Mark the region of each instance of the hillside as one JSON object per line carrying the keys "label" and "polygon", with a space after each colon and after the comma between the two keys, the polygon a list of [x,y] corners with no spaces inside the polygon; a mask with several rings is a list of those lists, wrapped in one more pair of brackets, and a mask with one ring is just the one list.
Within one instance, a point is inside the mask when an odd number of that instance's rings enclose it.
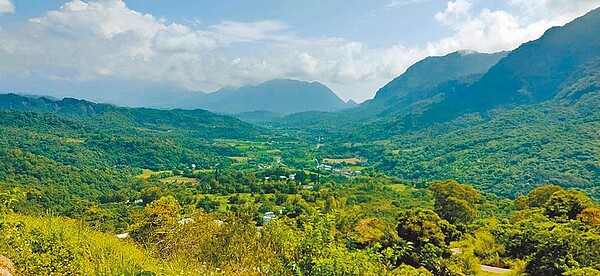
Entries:
{"label": "hillside", "polygon": [[409,67],[406,72],[396,78],[378,90],[374,98],[359,105],[357,107],[332,113],[320,113],[306,112],[295,114],[281,118],[273,118],[269,121],[259,121],[258,123],[266,124],[267,123],[286,128],[303,129],[326,131],[332,125],[337,129],[345,129],[350,133],[357,131],[372,123],[384,121],[393,116],[407,115],[432,103],[438,101],[439,95],[444,89],[451,89],[458,84],[472,82],[481,77],[484,73],[501,59],[506,56],[508,52],[502,52],[491,54],[487,54],[468,51],[460,51],[438,57],[429,57]]}
{"label": "hillside", "polygon": [[540,39],[523,44],[501,60],[476,82],[466,85],[460,85],[445,91],[444,99],[431,105],[423,113],[411,116],[411,123],[406,122],[405,127],[417,127],[450,120],[464,114],[472,112],[484,113],[495,108],[510,107],[521,105],[535,104],[554,99],[560,90],[573,75],[589,63],[595,63],[600,57],[600,37],[593,30],[600,26],[600,8],[563,26],[549,29]]}
{"label": "hillside", "polygon": [[[91,192],[86,191],[87,195],[96,194],[98,190],[104,192],[119,188],[114,185],[99,187],[116,181],[105,181],[104,176],[130,174],[130,167],[159,170],[178,168],[186,168],[193,164],[200,168],[207,168],[218,163],[225,165],[232,162],[227,156],[239,156],[241,153],[228,144],[214,142],[215,138],[261,139],[270,135],[268,131],[231,117],[213,114],[203,110],[158,110],[142,108],[125,108],[73,99],[53,100],[42,98],[23,97],[15,94],[0,95],[0,149],[3,153],[17,151],[17,156],[30,156],[25,159],[16,157],[4,162],[5,169],[11,173],[0,175],[0,179],[9,183],[18,183],[26,176],[13,169],[24,165],[26,159],[37,160],[41,171],[52,167],[60,174],[65,174],[75,167],[78,174],[89,174],[98,169],[105,171],[97,178],[87,178]],[[26,180],[36,184],[44,182],[42,174]]]}
{"label": "hillside", "polygon": [[[599,74],[600,42],[597,35],[589,31],[600,27],[599,9],[562,27],[553,28],[538,40],[527,43],[502,58],[505,53],[490,56],[480,55],[488,60],[489,71],[464,77],[466,63],[460,63],[466,57],[456,53],[444,57],[430,58],[418,63],[380,90],[374,100],[354,109],[331,113],[301,113],[282,118],[274,124],[281,127],[307,131],[313,135],[323,137],[339,147],[323,147],[324,155],[335,153],[366,157],[381,170],[407,180],[422,181],[451,178],[470,183],[483,190],[510,197],[525,193],[540,184],[555,184],[586,189],[597,200],[600,196],[595,184],[600,182],[598,167],[600,160],[600,136],[598,122]],[[426,82],[430,77],[443,83]],[[493,58],[500,60],[492,67]],[[430,71],[443,73],[431,75]]]}
{"label": "hillside", "polygon": [[208,273],[206,268],[192,263],[187,263],[183,260],[172,260],[168,263],[151,255],[151,253],[130,241],[120,240],[108,233],[103,233],[72,219],[53,217],[38,217],[18,215],[11,215],[6,218],[2,217],[0,228],[5,235],[0,239],[0,251],[5,255],[9,256],[14,263],[16,275],[71,275],[75,274],[96,275],[152,275],[156,273],[172,275],[187,273],[195,273],[199,274]]}
{"label": "hillside", "polygon": [[100,104],[78,99],[66,98],[59,100],[55,100],[42,97],[27,97],[14,94],[0,94],[0,109],[33,112],[51,113],[77,120],[83,121],[88,124],[99,129],[120,132],[139,132],[140,130],[165,131],[176,129],[190,131],[202,137],[253,137],[263,132],[261,129],[228,116],[219,115],[203,110],[161,110],[145,108],[129,108],[119,107],[107,104]]}
{"label": "hillside", "polygon": [[440,57],[429,57],[411,66],[406,72],[379,89],[370,104],[381,104],[398,108],[402,105],[406,106],[433,96],[438,93],[436,87],[446,82],[455,81],[453,82],[475,80],[484,74],[500,60],[506,56],[509,52],[502,52],[491,54],[480,53],[468,51],[459,51]]}

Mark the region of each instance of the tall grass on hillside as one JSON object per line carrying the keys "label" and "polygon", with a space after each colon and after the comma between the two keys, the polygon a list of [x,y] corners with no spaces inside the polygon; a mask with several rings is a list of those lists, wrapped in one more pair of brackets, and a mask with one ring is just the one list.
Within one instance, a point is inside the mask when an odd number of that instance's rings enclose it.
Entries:
{"label": "tall grass on hillside", "polygon": [[[11,215],[0,220],[0,252],[14,262],[18,275],[157,275],[180,274],[183,267],[178,267],[173,265],[165,266],[162,261],[152,257],[145,251],[137,247],[133,242],[120,240],[108,234],[94,231],[82,223],[69,219],[50,216],[42,217],[34,217],[18,215]],[[200,272],[186,264],[186,270]]]}

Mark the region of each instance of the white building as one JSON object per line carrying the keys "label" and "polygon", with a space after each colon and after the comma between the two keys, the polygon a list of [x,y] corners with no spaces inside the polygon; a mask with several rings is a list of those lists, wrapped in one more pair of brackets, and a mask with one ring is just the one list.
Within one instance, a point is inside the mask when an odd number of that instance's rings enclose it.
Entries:
{"label": "white building", "polygon": [[263,217],[263,225],[265,225],[272,220],[276,218],[275,214],[273,213],[275,212],[266,212]]}

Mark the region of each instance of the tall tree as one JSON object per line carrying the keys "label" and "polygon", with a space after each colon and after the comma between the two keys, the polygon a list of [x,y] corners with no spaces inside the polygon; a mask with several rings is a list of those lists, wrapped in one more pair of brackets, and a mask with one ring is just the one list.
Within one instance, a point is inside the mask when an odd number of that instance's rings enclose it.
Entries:
{"label": "tall tree", "polygon": [[470,221],[476,217],[476,208],[475,203],[481,199],[480,193],[471,186],[466,184],[460,184],[454,180],[447,180],[445,181],[437,181],[432,183],[429,188],[433,195],[435,200],[434,210],[443,218],[454,224],[455,223],[465,223]]}

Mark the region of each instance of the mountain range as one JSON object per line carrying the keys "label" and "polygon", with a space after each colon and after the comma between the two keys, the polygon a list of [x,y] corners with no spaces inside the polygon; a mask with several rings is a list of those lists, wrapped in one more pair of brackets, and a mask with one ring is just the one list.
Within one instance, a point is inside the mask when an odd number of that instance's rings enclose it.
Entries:
{"label": "mountain range", "polygon": [[231,114],[260,111],[266,111],[284,115],[309,111],[335,111],[347,108],[353,107],[357,104],[350,101],[346,103],[339,98],[333,91],[324,85],[318,82],[309,82],[286,79],[276,79],[256,85],[249,85],[238,88],[224,88],[212,93],[189,93],[180,97],[173,97],[173,101],[160,104],[156,104],[152,107],[163,108],[174,108],[193,109],[200,108],[215,112]]}
{"label": "mountain range", "polygon": [[475,184],[480,189],[508,196],[524,193],[533,186],[544,184],[584,187],[596,198],[600,198],[600,191],[595,184],[600,183],[600,38],[595,30],[600,29],[600,8],[563,26],[550,29],[539,39],[526,43],[508,53],[487,54],[459,52],[442,57],[430,57],[416,64],[379,90],[373,100],[363,103],[357,108],[331,113],[300,113],[276,119],[266,124],[290,129],[303,130],[344,145],[342,152],[362,156],[378,164],[378,168],[403,179],[414,180],[452,179]]}
{"label": "mountain range", "polygon": [[[200,107],[223,113],[237,113],[241,119],[282,129],[294,129],[313,137],[320,137],[331,145],[319,147],[320,155],[361,156],[386,173],[412,181],[443,179],[454,179],[476,185],[483,190],[509,196],[520,194],[539,184],[585,187],[593,197],[600,198],[600,190],[594,184],[600,183],[600,38],[595,30],[600,29],[600,8],[563,26],[550,29],[540,38],[522,45],[513,51],[490,54],[461,51],[441,57],[431,57],[417,63],[379,90],[374,98],[354,108],[342,109],[348,106],[323,84],[288,80],[274,80],[255,86],[247,86],[237,89],[223,89],[214,93],[200,96],[197,103],[192,99],[180,99],[180,103],[165,103],[161,108],[186,104],[191,108]],[[266,130],[226,116],[217,115],[201,110],[157,110],[145,108],[124,108],[71,99],[30,98],[9,94],[0,97],[0,109],[50,112],[65,116],[84,118],[84,122],[116,129],[124,122],[129,126],[154,129],[183,128],[207,137],[231,136],[252,137]]]}
{"label": "mountain range", "polygon": [[[68,92],[70,88],[61,86],[60,83],[47,83],[50,92],[32,90],[25,93],[28,94],[35,93],[55,98],[79,98],[97,102],[103,102],[121,106],[136,107],[144,107],[160,109],[203,109],[217,113],[232,114],[261,111],[274,113],[278,116],[307,111],[336,111],[357,106],[353,101],[344,102],[329,88],[318,82],[310,82],[287,79],[275,79],[256,85],[248,85],[237,88],[224,88],[211,93],[192,91],[161,85],[138,83],[126,83],[96,80],[91,83],[95,85],[89,85],[90,91]],[[98,87],[121,87],[112,89],[98,91]],[[5,90],[9,89],[0,84],[0,89]]]}
{"label": "mountain range", "polygon": [[[559,99],[566,96],[561,91],[581,78],[584,73],[594,69],[600,56],[600,37],[592,30],[600,24],[600,8],[564,26],[551,28],[540,38],[522,45],[513,51],[490,54],[462,51],[452,53],[442,57],[429,57],[411,66],[407,71],[378,90],[374,98],[362,104],[357,108],[328,114],[324,113],[314,116],[310,113],[301,113],[278,119],[274,124],[281,126],[317,128],[333,124],[337,127],[359,129],[369,125],[382,128],[387,132],[399,134],[408,132],[437,124],[451,121],[467,114],[478,114],[485,117],[500,109],[511,109],[518,106],[539,104],[546,101]],[[583,94],[594,91],[595,86],[571,96],[581,97]]]}

